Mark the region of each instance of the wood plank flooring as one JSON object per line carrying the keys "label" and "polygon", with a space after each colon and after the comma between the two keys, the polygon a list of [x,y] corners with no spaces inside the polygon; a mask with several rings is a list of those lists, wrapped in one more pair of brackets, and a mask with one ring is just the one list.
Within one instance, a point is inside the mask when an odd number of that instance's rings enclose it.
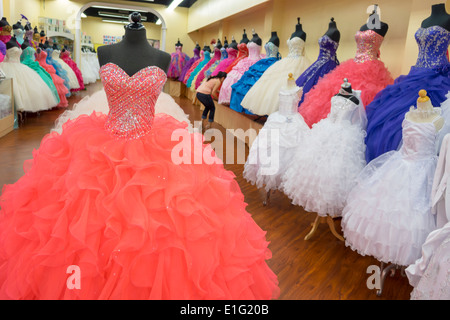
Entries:
{"label": "wood plank flooring", "polygon": [[[387,278],[382,296],[378,297],[375,291],[367,289],[366,282],[370,274],[365,272],[370,265],[380,265],[378,261],[370,257],[362,257],[332,235],[326,224],[320,225],[316,234],[309,242],[303,239],[308,234],[315,219],[315,214],[305,212],[301,207],[292,205],[287,197],[280,193],[272,193],[270,204],[264,207],[263,203],[265,193],[248,183],[242,176],[243,164],[225,164],[226,168],[234,173],[244,195],[248,211],[260,227],[266,231],[273,257],[268,261],[269,266],[277,274],[281,291],[280,300],[409,300],[412,289],[406,277],[401,276],[398,271],[393,277]],[[56,119],[64,110],[55,109],[35,115],[28,115],[23,125],[0,139],[0,185],[15,183],[23,174],[22,166],[23,161],[31,158],[33,150],[38,148],[41,140],[52,128]],[[174,99],[190,117],[191,121],[200,121],[201,113],[199,108],[183,97]],[[87,90],[73,95],[69,100],[70,106],[101,88],[101,82],[87,86]],[[341,233],[340,222],[335,220],[336,230]],[[214,123],[214,127],[225,133],[224,128]]]}

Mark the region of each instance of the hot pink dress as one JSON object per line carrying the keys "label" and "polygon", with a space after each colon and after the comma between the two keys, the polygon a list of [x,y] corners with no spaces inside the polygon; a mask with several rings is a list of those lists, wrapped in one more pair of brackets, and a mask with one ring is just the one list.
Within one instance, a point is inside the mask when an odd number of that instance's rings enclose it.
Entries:
{"label": "hot pink dress", "polygon": [[331,109],[331,98],[338,93],[345,78],[351,83],[353,89],[362,91],[361,97],[364,106],[369,105],[376,95],[388,85],[392,84],[394,80],[384,63],[380,59],[380,48],[383,41],[384,37],[372,30],[358,31],[355,37],[357,45],[357,52],[355,58],[344,62],[331,72],[326,75],[306,94],[303,102],[299,107],[299,112],[304,118],[306,122],[310,127],[314,124],[327,117]]}
{"label": "hot pink dress", "polygon": [[[186,125],[165,114],[155,114],[155,104],[166,80],[166,73],[157,67],[146,67],[131,77],[115,64],[109,63],[101,68],[100,72],[110,108],[109,114],[95,113],[81,116],[64,124],[61,134],[54,132],[44,137],[39,149],[34,152],[33,159],[25,163],[26,174],[14,184],[5,186],[1,197],[0,226],[0,299],[164,299],[179,300],[270,299],[279,297],[278,279],[265,262],[271,257],[265,232],[255,222],[245,208],[244,198],[233,173],[226,170],[209,145],[203,143],[203,135],[186,131]],[[183,138],[184,158],[172,151],[180,147],[180,141],[172,138],[173,133]],[[77,282],[81,289],[73,289]],[[204,159],[195,157],[198,152]]]}
{"label": "hot pink dress", "polygon": [[226,69],[234,62],[237,57],[239,51],[233,48],[230,47],[226,49],[226,50],[228,54],[228,58],[225,59],[221,62],[219,64],[216,69],[212,72],[211,76],[216,76],[220,71],[225,72]]}
{"label": "hot pink dress", "polygon": [[60,58],[69,65],[71,69],[75,72],[80,88],[76,89],[71,90],[73,91],[80,91],[85,89],[84,82],[83,78],[82,73],[75,62],[70,58],[70,52],[66,50],[66,51],[60,53]]}
{"label": "hot pink dress", "polygon": [[201,84],[205,78],[205,72],[215,63],[221,59],[222,54],[220,50],[221,49],[215,48],[213,57],[203,68],[199,73],[197,76],[197,78],[195,80],[195,89],[197,89]]}

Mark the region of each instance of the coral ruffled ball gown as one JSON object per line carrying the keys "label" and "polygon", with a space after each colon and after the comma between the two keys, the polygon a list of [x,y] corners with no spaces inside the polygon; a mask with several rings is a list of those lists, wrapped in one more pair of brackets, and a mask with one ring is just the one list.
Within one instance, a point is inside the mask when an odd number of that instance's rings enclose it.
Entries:
{"label": "coral ruffled ball gown", "polygon": [[364,106],[370,104],[377,94],[388,85],[394,82],[393,78],[383,62],[379,60],[380,54],[379,48],[385,38],[373,30],[357,31],[355,38],[357,45],[357,52],[355,58],[342,63],[335,69],[326,75],[318,82],[314,88],[305,95],[303,103],[299,107],[299,111],[304,118],[306,122],[310,127],[314,124],[327,117],[330,112],[331,106],[331,99],[340,88],[344,78],[348,79],[353,88],[362,92],[361,100]]}
{"label": "coral ruffled ball gown", "polygon": [[[166,80],[165,72],[157,67],[146,67],[131,77],[115,64],[109,63],[101,67],[101,76],[110,107],[109,115],[94,113],[65,123],[61,134],[54,132],[44,137],[39,149],[34,152],[33,159],[25,163],[26,174],[14,184],[6,186],[1,197],[0,228],[0,299],[166,299],[190,300],[203,299],[270,299],[279,297],[278,278],[268,266],[266,261],[271,255],[265,233],[255,222],[245,208],[244,198],[233,173],[227,171],[200,134],[191,134],[185,129],[186,125],[167,115],[155,115],[154,106]],[[194,153],[200,152],[210,164],[180,163],[181,154],[174,152],[181,143],[171,138],[174,133],[183,136],[186,149],[195,148],[185,154],[192,162]],[[68,270],[72,266],[78,266],[81,289],[75,290],[67,286]]]}

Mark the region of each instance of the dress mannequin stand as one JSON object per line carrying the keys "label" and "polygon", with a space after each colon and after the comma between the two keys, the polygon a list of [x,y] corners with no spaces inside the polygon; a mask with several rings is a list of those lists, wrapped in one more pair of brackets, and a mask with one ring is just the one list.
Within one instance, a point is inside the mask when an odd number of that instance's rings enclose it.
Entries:
{"label": "dress mannequin stand", "polygon": [[120,43],[99,47],[98,50],[98,57],[100,66],[102,66],[109,62],[119,65],[127,74],[131,76],[140,70],[150,65],[159,67],[167,73],[171,59],[171,55],[167,53],[152,47],[147,41],[146,30],[140,22],[141,20],[140,14],[133,13],[131,17],[133,22],[126,26],[125,27],[125,34],[123,39]]}

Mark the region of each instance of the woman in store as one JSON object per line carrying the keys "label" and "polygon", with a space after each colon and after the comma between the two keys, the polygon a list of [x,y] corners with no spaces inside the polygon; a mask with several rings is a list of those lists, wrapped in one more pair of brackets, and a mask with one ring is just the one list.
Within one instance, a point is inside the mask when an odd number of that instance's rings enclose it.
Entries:
{"label": "woman in store", "polygon": [[215,108],[214,99],[218,98],[219,91],[221,86],[223,82],[227,77],[227,73],[220,71],[216,76],[212,76],[208,78],[208,80],[202,83],[197,90],[197,99],[203,104],[205,108],[202,117],[204,123],[207,118],[209,123],[202,125],[206,129],[210,128],[212,122],[214,122]]}

